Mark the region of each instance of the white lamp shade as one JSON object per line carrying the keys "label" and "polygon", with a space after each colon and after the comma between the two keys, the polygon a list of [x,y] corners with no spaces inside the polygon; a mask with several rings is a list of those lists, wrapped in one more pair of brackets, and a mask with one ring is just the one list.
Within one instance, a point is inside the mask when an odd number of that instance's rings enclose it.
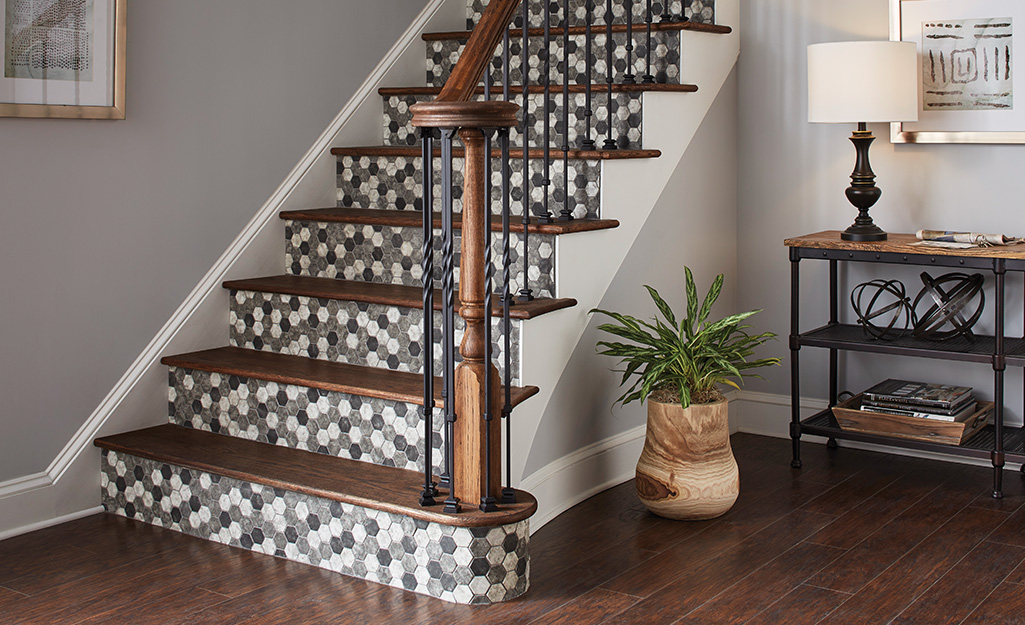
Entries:
{"label": "white lamp shade", "polygon": [[919,80],[916,44],[909,42],[883,41],[862,41],[816,44],[808,46],[808,73],[809,121],[823,123],[896,122],[917,121],[919,104],[918,95]]}

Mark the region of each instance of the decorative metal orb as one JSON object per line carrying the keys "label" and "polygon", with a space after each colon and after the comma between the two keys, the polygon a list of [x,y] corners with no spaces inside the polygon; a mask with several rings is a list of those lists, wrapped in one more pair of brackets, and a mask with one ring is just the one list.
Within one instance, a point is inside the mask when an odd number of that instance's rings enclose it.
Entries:
{"label": "decorative metal orb", "polygon": [[[934,278],[925,271],[920,276],[925,286],[917,295],[912,306],[913,315],[914,337],[936,341],[944,341],[963,336],[971,340],[975,338],[971,330],[981,317],[985,304],[985,297],[983,289],[985,279],[982,274],[969,274],[954,272]],[[928,306],[922,315],[918,315],[919,305]]]}
{"label": "decorative metal orb", "polygon": [[913,318],[913,310],[903,282],[896,280],[873,280],[858,285],[851,291],[850,302],[857,316],[857,321],[863,328],[866,333],[876,339],[890,341],[900,338],[906,334]]}

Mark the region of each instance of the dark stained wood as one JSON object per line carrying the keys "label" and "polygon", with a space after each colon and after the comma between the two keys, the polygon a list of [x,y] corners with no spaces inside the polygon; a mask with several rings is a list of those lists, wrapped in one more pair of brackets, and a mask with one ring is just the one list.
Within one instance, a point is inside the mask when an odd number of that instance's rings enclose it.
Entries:
{"label": "dark stained wood", "polygon": [[[332,148],[331,153],[336,156],[367,157],[404,157],[411,158],[421,156],[422,150],[420,146],[358,146],[356,147],[340,147]],[[661,156],[661,151],[652,149],[618,149],[614,150],[568,150],[566,154],[570,160],[612,160],[657,158]],[[544,150],[540,148],[530,148],[528,154],[530,159],[539,159],[544,158]],[[453,156],[457,158],[463,158],[465,154],[464,149],[460,147],[453,147]],[[551,148],[552,158],[562,158],[564,152],[560,149]],[[511,155],[511,160],[522,159],[522,150],[516,150]],[[492,152],[492,158],[499,158],[501,154],[500,150],[496,148]],[[435,156],[440,158],[440,148],[435,148]]]}
{"label": "dark stained wood", "polygon": [[498,511],[486,515],[472,508],[460,514],[445,514],[440,506],[420,507],[417,502],[423,477],[421,473],[257,442],[168,424],[97,439],[95,445],[101,448],[264,485],[447,525],[462,527],[480,527],[513,523],[529,517],[536,511],[537,502],[529,493],[517,491],[519,503],[502,505]]}
{"label": "dark stained wood", "polygon": [[1004,583],[1000,585],[993,593],[988,596],[976,610],[963,621],[963,625],[1019,625],[1023,622],[1025,613],[1025,594],[1019,586]]}
{"label": "dark stained wood", "polygon": [[0,609],[4,609],[9,605],[28,596],[2,587],[0,587]]}
{"label": "dark stained wood", "polygon": [[1006,546],[984,541],[950,570],[912,605],[893,621],[894,625],[912,625],[923,623],[938,625],[959,623],[973,611],[993,590],[997,588],[1009,573],[1025,560],[1025,549]]}
{"label": "dark stained wood", "polygon": [[446,81],[444,88],[437,100],[441,102],[464,102],[470,99],[473,90],[480,81],[483,74],[490,64],[499,45],[512,20],[513,16],[520,4],[519,0],[491,0],[467,40],[467,44],[459,56],[459,61]]}
{"label": "dark stained wood", "polygon": [[[693,84],[680,84],[658,83],[652,84],[637,83],[633,84],[613,84],[612,89],[614,93],[638,93],[653,92],[676,93],[690,93],[698,91],[698,86]],[[442,87],[420,86],[414,87],[379,87],[378,94],[384,97],[400,96],[427,96],[438,95],[441,91]],[[523,85],[510,85],[511,96],[514,100],[522,97]],[[568,87],[569,93],[586,93],[586,85],[580,84],[570,84]],[[545,90],[543,85],[530,84],[527,91],[532,94],[543,94]],[[552,84],[550,88],[552,92],[562,92],[564,86],[560,84]],[[474,96],[481,96],[485,93],[484,86],[478,86],[474,91]],[[502,85],[492,85],[493,92],[502,90]],[[607,92],[607,85],[603,85],[601,89]]]}
{"label": "dark stained wood", "polygon": [[[291,384],[331,391],[419,404],[423,403],[423,377],[419,374],[383,369],[234,347],[223,347],[208,350],[164,357],[160,362],[165,365],[207,371],[286,384]],[[513,405],[518,404],[539,392],[538,387],[512,387]],[[442,407],[440,382],[436,382],[435,407]]]}
{"label": "dark stained wood", "polygon": [[[282,274],[275,276],[238,280],[230,280],[223,283],[224,288],[236,290],[302,296],[312,298],[351,301],[419,309],[423,308],[422,291],[420,287],[326,278]],[[576,306],[577,300],[570,298],[536,298],[528,302],[513,302],[510,308],[510,316],[514,319],[525,320],[534,318],[550,312]],[[441,290],[435,290],[434,310],[442,310]],[[502,311],[500,303],[494,303],[492,315],[500,318]],[[461,306],[457,300],[456,307]]]}
{"label": "dark stained wood", "polygon": [[843,602],[847,600],[850,595],[808,585],[800,585],[750,620],[745,625],[779,625],[783,623],[790,625],[814,625]]}
{"label": "dark stained wood", "polygon": [[415,127],[476,129],[485,128],[506,128],[516,126],[519,106],[511,102],[499,101],[442,101],[440,95],[438,100],[414,104],[410,109],[413,114],[411,125]]}
{"label": "dark stained wood", "polygon": [[746,622],[786,593],[842,554],[843,550],[805,542],[797,545],[731,587],[729,593],[723,593],[679,621],[679,625],[697,625],[701,624],[720,625]]}
{"label": "dark stained wood", "polygon": [[911,245],[917,241],[915,234],[899,233],[888,233],[888,240],[877,242],[857,242],[841,240],[839,231],[826,231],[799,237],[785,239],[784,245],[790,247],[877,252],[886,253],[915,254],[931,256],[957,256],[986,258],[1025,259],[1025,245],[997,246],[986,248],[954,249],[938,247]]}
{"label": "dark stained wood", "polygon": [[[676,22],[666,23],[654,22],[652,26],[652,32],[665,31],[689,31],[719,34],[728,34],[732,32],[732,28],[724,25],[700,23],[696,22]],[[424,41],[467,40],[473,31],[452,31],[446,32],[424,33],[422,37]],[[586,31],[585,26],[570,26],[569,35],[584,35]],[[540,37],[544,35],[544,30],[540,28],[529,28],[528,37]],[[612,30],[616,33],[626,32],[627,28],[626,24],[613,24]],[[552,36],[562,36],[563,30],[558,27],[552,27],[550,31]],[[515,29],[510,32],[512,38],[522,37],[522,29]],[[640,24],[635,24],[635,28],[642,28]]]}
{"label": "dark stained wood", "polygon": [[[404,227],[422,227],[422,215],[421,211],[405,210],[391,210],[336,207],[280,212],[280,218],[284,220],[311,221]],[[542,224],[537,223],[536,218],[531,217],[528,229],[530,233],[559,235],[615,228],[619,226],[618,220],[602,219],[578,219]],[[498,232],[502,230],[500,216],[493,216],[491,220],[491,232]],[[454,218],[454,228],[462,229],[462,217],[457,213]],[[441,216],[438,212],[434,217],[434,227],[441,228]],[[522,224],[516,224],[516,229],[522,229]]]}
{"label": "dark stained wood", "polygon": [[1010,516],[989,538],[992,541],[1020,547],[1025,547],[1025,509],[1019,509]]}
{"label": "dark stained wood", "polygon": [[932,584],[970,552],[1009,515],[1003,512],[969,508],[954,515],[925,539],[869,583],[858,593],[823,620],[823,624],[850,625],[857,623],[873,624],[889,622],[916,601]]}
{"label": "dark stained wood", "polygon": [[595,625],[614,617],[637,602],[639,598],[598,588],[590,591],[535,620],[530,623],[538,625]]}

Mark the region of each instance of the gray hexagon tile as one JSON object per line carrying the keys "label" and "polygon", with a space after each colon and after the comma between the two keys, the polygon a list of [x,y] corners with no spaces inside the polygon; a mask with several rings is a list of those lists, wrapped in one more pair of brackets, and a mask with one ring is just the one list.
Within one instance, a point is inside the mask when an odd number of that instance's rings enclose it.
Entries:
{"label": "gray hexagon tile", "polygon": [[[671,15],[678,16],[682,13],[693,21],[705,23],[714,23],[714,0],[670,0],[669,7]],[[586,0],[565,0],[554,5],[560,8],[566,1],[570,5],[571,25],[584,25],[586,21]],[[468,0],[467,7],[468,28],[476,23],[489,2],[486,0]],[[545,4],[539,0],[529,0],[530,26],[535,27],[543,26],[543,8]],[[647,4],[642,0],[636,0],[633,5],[634,24],[643,26],[647,18]],[[591,0],[594,24],[604,24],[606,3],[599,0]],[[613,24],[626,24],[626,11],[624,3],[616,2],[613,6]],[[654,22],[658,22],[663,11],[664,1],[654,0],[651,9]],[[550,23],[561,23],[561,8],[550,19]],[[515,19],[515,24],[518,28],[523,23],[520,10]]]}
{"label": "gray hexagon tile", "polygon": [[[418,228],[292,221],[285,222],[286,249],[285,256],[286,271],[294,275],[360,280],[378,283],[421,286],[422,229]],[[555,235],[530,234],[528,242],[529,267],[526,279],[535,297],[556,297],[555,268]],[[511,291],[516,294],[523,286],[522,233],[513,233],[511,237]],[[502,273],[502,233],[492,233],[492,251],[497,285]],[[436,276],[440,276],[441,266],[440,243],[436,238],[435,255]],[[455,260],[455,280],[459,280],[458,251]],[[459,249],[460,237],[457,231],[454,246]]]}
{"label": "gray hexagon tile", "polygon": [[[289,295],[231,290],[229,313],[230,342],[234,346],[347,363],[418,373],[424,372],[421,343],[423,315],[420,309]],[[504,343],[501,319],[492,319],[493,359],[500,372],[504,376]],[[516,384],[519,368],[519,340],[520,322],[515,320],[511,322],[510,343],[511,370]],[[434,375],[441,375],[441,312],[434,313]],[[465,323],[457,314],[454,344],[461,344]]]}
{"label": "gray hexagon tile", "polygon": [[[651,71],[657,83],[680,84],[681,40],[680,31],[654,31],[652,37]],[[426,72],[428,86],[443,86],[466,43],[455,40],[428,41]],[[584,35],[570,37],[568,66],[570,84],[584,84],[587,75],[586,40]],[[594,86],[606,85],[608,70],[605,33],[592,33],[591,81]],[[622,83],[627,70],[626,33],[613,33],[613,83]],[[544,45],[543,38],[533,37],[528,42],[528,84],[540,84],[544,67],[538,57]],[[563,42],[561,37],[552,40],[549,76],[552,84],[562,84],[564,64]],[[632,72],[638,83],[647,71],[647,42],[645,37],[637,35],[634,43]],[[522,84],[522,72],[521,41],[515,40],[510,43],[510,84]],[[501,84],[503,76],[500,49],[490,67],[495,84]]]}
{"label": "gray hexagon tile", "polygon": [[[386,145],[417,145],[420,141],[419,131],[411,126],[412,116],[409,108],[418,102],[430,101],[434,96],[391,96],[384,99],[384,141]],[[642,148],[642,94],[621,94],[613,95],[613,136],[621,148]],[[588,132],[586,94],[570,94],[568,147],[578,150]],[[589,137],[600,146],[608,133],[609,109],[607,105],[608,97],[600,85],[596,85],[592,95],[592,119]],[[565,140],[563,132],[564,99],[561,92],[552,91],[548,108],[551,113],[550,144],[554,151],[560,149]],[[528,123],[532,146],[543,145],[544,119],[539,113],[543,113],[545,99],[542,93],[528,96]],[[512,128],[510,135],[511,146],[522,147],[522,134],[520,128]],[[523,103],[522,93],[511,99],[518,104]],[[553,158],[561,158],[558,153],[553,153]],[[571,171],[579,168],[571,164]],[[484,100],[483,94],[476,99]]]}
{"label": "gray hexagon tile", "polygon": [[101,455],[101,501],[109,512],[212,541],[327,569],[333,571],[462,604],[489,604],[516,598],[527,591],[529,574],[529,521],[485,528],[457,528],[279,489],[106,450]]}
{"label": "gray hexagon tile", "polygon": [[[340,156],[337,162],[337,200],[339,206],[404,210],[409,209],[420,210],[422,205],[422,157],[368,156]],[[597,218],[599,214],[600,196],[601,162],[573,159],[568,161],[569,209],[575,218]],[[565,204],[566,164],[552,152],[549,192],[549,211],[553,214],[560,214]],[[530,159],[529,174],[530,215],[543,215],[545,191],[543,159]],[[515,158],[510,160],[510,214],[516,216],[523,215],[523,158]],[[499,159],[492,159],[492,198],[495,214],[501,214],[501,195],[502,173]],[[462,211],[461,193],[463,185],[463,159],[453,159],[454,211]],[[433,164],[434,211],[441,211],[441,161],[438,157]],[[630,115],[629,111],[624,109],[622,114]]]}
{"label": "gray hexagon tile", "polygon": [[[168,404],[170,423],[255,441],[410,470],[423,471],[426,457],[426,441],[421,410],[418,405],[216,373],[170,366]],[[442,414],[436,410],[433,421],[432,464],[440,475],[442,471]]]}

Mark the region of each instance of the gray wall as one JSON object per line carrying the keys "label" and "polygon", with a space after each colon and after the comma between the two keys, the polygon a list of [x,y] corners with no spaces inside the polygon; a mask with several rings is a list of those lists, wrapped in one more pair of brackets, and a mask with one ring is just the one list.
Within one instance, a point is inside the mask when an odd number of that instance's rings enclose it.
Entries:
{"label": "gray wall", "polygon": [[[739,308],[767,307],[763,321],[782,336],[788,332],[789,263],[782,242],[784,238],[828,229],[844,229],[856,214],[843,195],[854,163],[854,150],[847,139],[854,126],[807,123],[806,45],[817,42],[888,38],[889,0],[753,0],[743,2],[740,69],[738,243],[740,251]],[[1025,235],[1025,220],[1018,205],[1025,189],[1025,145],[890,145],[888,125],[869,125],[877,137],[870,156],[883,196],[871,213],[885,231],[910,233],[920,228],[959,229]],[[953,366],[939,361],[888,357],[845,356],[848,387],[855,391],[884,377],[903,376],[973,384],[987,394],[993,380],[988,366]],[[825,263],[804,262],[803,322],[805,329],[824,322],[827,314]],[[807,348],[802,355],[803,395],[825,398],[824,353]],[[848,287],[870,277],[898,277],[915,293],[921,285],[917,272],[891,267],[869,267],[843,272]],[[789,367],[770,371],[765,382],[750,385],[758,391],[789,393]],[[1011,369],[1008,374],[1012,419],[1019,420],[1021,374]],[[1021,332],[1021,306],[1011,306],[1008,322],[1011,332]],[[1021,302],[1021,282],[1015,276],[1008,285],[1010,302]]]}
{"label": "gray wall", "polygon": [[[598,307],[647,319],[657,312],[643,285],[652,285],[678,311],[685,310],[684,265],[692,268],[702,298],[718,272],[725,274],[726,281],[714,314],[733,314],[735,307],[737,252],[735,243],[736,221],[737,156],[734,149],[737,141],[737,74],[735,69],[723,86]],[[595,343],[603,338],[595,328],[607,318],[592,316],[546,409],[533,444],[524,473],[528,475],[570,453],[645,423],[645,407],[635,402],[627,406],[612,406],[622,392],[618,385],[621,376],[611,371],[616,361],[595,353]]]}
{"label": "gray wall", "polygon": [[425,5],[427,0],[299,0],[291,3],[272,0],[131,0],[128,19],[127,120],[117,122],[0,119],[0,346],[0,441],[0,482],[44,470],[222,253],[291,170]]}

